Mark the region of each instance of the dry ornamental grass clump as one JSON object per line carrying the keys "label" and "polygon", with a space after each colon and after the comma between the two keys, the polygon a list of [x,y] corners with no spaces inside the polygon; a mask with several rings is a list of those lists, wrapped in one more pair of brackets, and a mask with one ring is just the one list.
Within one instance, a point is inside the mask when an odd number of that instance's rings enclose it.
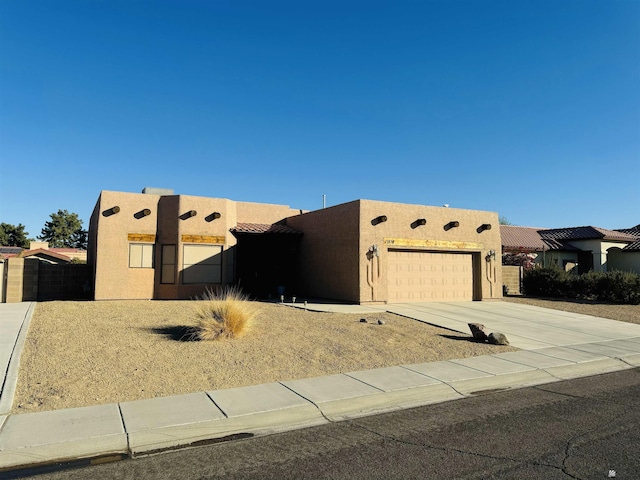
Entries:
{"label": "dry ornamental grass clump", "polygon": [[242,337],[249,331],[258,312],[252,304],[248,301],[248,297],[237,287],[227,287],[218,291],[208,290],[199,298],[199,302],[196,307],[196,314],[198,318],[198,324],[190,332],[190,339],[204,341]]}

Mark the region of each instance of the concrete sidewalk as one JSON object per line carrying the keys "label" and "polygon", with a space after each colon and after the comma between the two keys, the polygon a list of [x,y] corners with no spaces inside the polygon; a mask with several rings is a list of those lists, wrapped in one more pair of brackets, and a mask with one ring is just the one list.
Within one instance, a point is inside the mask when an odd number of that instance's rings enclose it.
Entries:
{"label": "concrete sidewalk", "polygon": [[[467,322],[480,321],[490,330],[504,332],[521,351],[440,362],[407,365],[246,387],[39,413],[0,416],[0,471],[87,458],[96,459],[133,457],[167,449],[274,433],[357,417],[456,399],[490,390],[523,387],[625,369],[640,366],[640,325],[503,302],[464,302],[466,303],[389,305],[378,307],[342,305],[307,304],[308,309],[354,313],[391,312],[468,334]],[[13,313],[25,319],[28,307]],[[5,310],[0,310],[1,323],[8,318]]]}
{"label": "concrete sidewalk", "polygon": [[0,388],[0,416],[8,413],[11,409],[18,377],[20,356],[26,337],[29,325],[35,306],[34,302],[25,302],[21,303],[0,303],[0,369],[2,373]]}

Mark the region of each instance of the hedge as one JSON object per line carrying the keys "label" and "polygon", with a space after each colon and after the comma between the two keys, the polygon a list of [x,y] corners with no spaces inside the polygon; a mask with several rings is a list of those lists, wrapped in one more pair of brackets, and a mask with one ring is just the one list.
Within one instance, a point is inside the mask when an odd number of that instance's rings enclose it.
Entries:
{"label": "hedge", "polygon": [[548,267],[525,270],[523,278],[523,291],[524,295],[560,298],[584,299],[623,304],[640,304],[640,275],[635,273],[618,271],[604,272],[590,272],[580,275],[567,272],[558,268]]}

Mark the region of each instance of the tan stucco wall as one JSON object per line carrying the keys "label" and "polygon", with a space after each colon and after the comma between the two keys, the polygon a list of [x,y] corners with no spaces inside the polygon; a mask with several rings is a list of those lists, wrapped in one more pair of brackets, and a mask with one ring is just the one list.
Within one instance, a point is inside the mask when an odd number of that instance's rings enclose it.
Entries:
{"label": "tan stucco wall", "polygon": [[[360,203],[360,242],[359,249],[360,295],[361,302],[379,302],[388,300],[387,255],[389,249],[444,252],[463,252],[475,254],[474,268],[479,267],[475,274],[478,290],[476,299],[502,298],[501,243],[498,214],[493,212],[363,200]],[[367,281],[368,269],[372,270],[372,261],[366,256],[371,245],[377,245],[380,253],[380,277],[373,290]],[[388,221],[372,226],[372,219],[384,214]],[[412,222],[422,218],[426,219],[426,225],[412,228]],[[444,227],[451,221],[459,221],[459,226],[446,231]],[[496,257],[488,263],[485,259],[490,250],[496,251]],[[478,233],[477,229],[483,224],[490,224],[493,228]],[[398,246],[404,243],[409,246]]]}
{"label": "tan stucco wall", "polygon": [[[129,245],[128,234],[140,234],[155,235],[157,231],[157,222],[159,195],[137,194],[120,192],[102,191],[90,223],[91,227],[96,226],[97,235],[94,240],[96,248],[94,267],[95,274],[94,289],[95,299],[153,299],[155,270],[151,268],[129,268]],[[134,218],[135,213],[148,208],[152,214],[139,218]],[[102,214],[116,205],[121,209],[118,213],[108,216]],[[92,254],[88,257],[93,258]]]}
{"label": "tan stucco wall", "polygon": [[[307,295],[364,303],[378,303],[388,301],[387,257],[389,248],[418,251],[463,252],[474,254],[475,279],[477,283],[477,299],[502,298],[502,279],[500,253],[501,243],[497,213],[364,200],[359,200],[287,219],[287,224],[303,232],[302,247],[303,269],[301,277],[305,279],[303,286]],[[411,229],[411,223],[420,218],[425,218],[428,224]],[[418,244],[402,247],[392,244],[385,245],[385,240],[389,243],[393,240]],[[381,215],[387,216],[387,221],[372,226],[372,220]],[[458,221],[460,226],[446,231],[443,227],[451,221]],[[377,244],[379,257],[368,255],[370,247]],[[488,262],[484,259],[490,250],[496,251],[496,258]],[[478,234],[477,228],[483,224],[489,224],[493,227]]]}
{"label": "tan stucco wall", "polygon": [[297,209],[293,209],[288,206],[282,205],[247,202],[234,202],[236,210],[237,222],[242,223],[259,223],[272,224],[289,217],[303,213],[304,211]]}
{"label": "tan stucco wall", "polygon": [[[163,195],[102,191],[90,220],[88,263],[92,265],[94,276],[95,299],[111,299],[192,298],[203,293],[209,284],[182,284],[182,269],[185,244],[222,245],[222,284],[234,281],[234,250],[236,240],[229,230],[239,222],[250,223],[274,223],[301,211],[286,206],[233,201],[226,199],[181,195]],[[147,235],[154,240],[141,240],[140,243],[151,243],[155,245],[154,268],[129,268],[129,234]],[[161,284],[162,245],[176,245],[175,280],[174,284]],[[110,215],[102,214],[117,205],[121,211]],[[151,210],[149,215],[136,218],[135,214],[145,209]],[[197,212],[192,217],[187,213],[192,211]],[[220,214],[219,218],[214,218],[214,212]]]}
{"label": "tan stucco wall", "polygon": [[360,302],[359,281],[359,200],[287,218],[287,225],[304,233],[300,247],[300,276],[302,280],[301,289],[308,296],[356,302]]}
{"label": "tan stucco wall", "polygon": [[[475,299],[500,298],[502,294],[502,277],[500,261],[500,233],[497,213],[363,200],[359,200],[316,211],[303,213],[288,206],[239,202],[224,199],[179,195],[157,195],[102,191],[90,222],[89,261],[95,272],[95,299],[114,299],[191,298],[200,294],[208,287],[204,284],[183,285],[181,276],[185,243],[222,245],[222,283],[233,281],[235,237],[228,231],[238,223],[274,223],[286,218],[286,225],[303,232],[300,248],[300,291],[291,293],[363,303],[388,301],[387,261],[389,249],[417,251],[470,253],[473,257]],[[155,244],[155,268],[129,268],[129,245],[132,241]],[[175,284],[160,284],[162,245],[176,245]],[[374,259],[367,255],[371,245],[377,245],[380,256]],[[375,226],[370,220],[380,215],[386,215],[388,220]],[[411,223],[420,218],[426,218],[426,225],[412,228]],[[135,213],[147,208],[151,213],[136,219]],[[445,225],[452,221],[460,222],[458,227],[446,230]],[[103,214],[117,205],[120,212],[110,215]],[[479,232],[481,224],[490,224],[493,228]],[[130,240],[130,235],[140,235],[140,240]],[[495,259],[487,255],[492,250],[496,252]],[[214,218],[213,212],[220,213],[220,218]],[[185,215],[194,210],[196,215]]]}

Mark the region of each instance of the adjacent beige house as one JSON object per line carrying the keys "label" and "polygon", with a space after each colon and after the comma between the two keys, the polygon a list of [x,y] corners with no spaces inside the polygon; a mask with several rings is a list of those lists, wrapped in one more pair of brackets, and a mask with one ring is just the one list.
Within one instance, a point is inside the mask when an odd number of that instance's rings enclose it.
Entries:
{"label": "adjacent beige house", "polygon": [[576,268],[578,272],[619,270],[640,273],[640,225],[629,229],[611,230],[590,226],[549,229],[501,225],[500,229],[502,240],[502,253],[529,253],[534,257],[537,264],[548,266],[554,265],[569,270]]}
{"label": "adjacent beige house", "polygon": [[500,232],[497,213],[365,200],[359,200],[315,211],[307,212],[285,206],[173,194],[171,190],[146,189],[141,193],[102,191],[90,220],[88,262],[93,272],[94,299],[182,299],[195,297],[210,287],[235,283],[256,297],[323,298],[363,304],[393,302],[478,300],[500,298],[502,294],[500,250]]}

